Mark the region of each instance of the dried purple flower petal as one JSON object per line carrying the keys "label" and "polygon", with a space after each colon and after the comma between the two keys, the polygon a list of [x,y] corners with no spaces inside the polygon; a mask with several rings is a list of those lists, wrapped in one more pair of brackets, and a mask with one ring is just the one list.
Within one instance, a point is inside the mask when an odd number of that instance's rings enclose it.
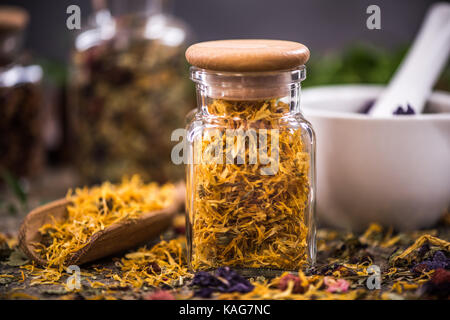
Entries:
{"label": "dried purple flower petal", "polygon": [[421,257],[425,256],[425,255],[430,249],[430,247],[428,243],[427,243],[423,245],[422,245],[418,251],[418,256]]}
{"label": "dried purple flower petal", "polygon": [[415,265],[412,269],[413,272],[420,273],[426,271],[434,270],[439,269],[446,269],[450,268],[450,259],[446,256],[444,252],[440,251],[436,251],[432,259],[424,261]]}
{"label": "dried purple flower petal", "polygon": [[199,287],[199,290],[195,291],[195,295],[201,297],[205,298],[209,298],[213,292],[220,292],[224,293],[235,292],[246,293],[252,291],[254,287],[248,280],[243,277],[233,270],[228,267],[221,267],[216,270],[215,275],[202,271],[196,273],[192,282],[190,286],[195,286]]}
{"label": "dried purple flower petal", "polygon": [[251,291],[250,289],[249,291],[249,286],[245,284],[241,283],[238,283],[230,287],[228,291],[230,292],[234,291],[235,292],[245,293]]}
{"label": "dried purple flower petal", "polygon": [[215,286],[219,285],[220,281],[213,275],[209,273],[204,271],[201,271],[196,273],[192,282],[192,285],[194,285],[202,287]]}
{"label": "dried purple flower petal", "polygon": [[398,108],[392,113],[395,115],[414,115],[415,113],[414,109],[409,105],[411,104],[407,104],[407,107],[405,111],[402,107],[403,106],[398,106]]}
{"label": "dried purple flower petal", "polygon": [[197,296],[203,298],[210,298],[212,294],[214,291],[214,289],[210,288],[200,288],[199,290],[195,291],[195,296]]}

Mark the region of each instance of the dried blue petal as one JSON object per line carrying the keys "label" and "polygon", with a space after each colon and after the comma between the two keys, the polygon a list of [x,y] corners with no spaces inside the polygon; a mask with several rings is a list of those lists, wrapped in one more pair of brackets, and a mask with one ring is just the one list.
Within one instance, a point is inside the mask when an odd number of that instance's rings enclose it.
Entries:
{"label": "dried blue petal", "polygon": [[439,269],[449,269],[450,267],[450,260],[445,254],[443,251],[436,251],[432,259],[424,261],[415,265],[412,269],[412,271],[419,273],[425,271],[427,271]]}
{"label": "dried blue petal", "polygon": [[246,293],[252,291],[254,287],[249,281],[240,275],[235,271],[228,267],[222,267],[217,269],[214,275],[207,272],[201,271],[196,273],[192,282],[190,286],[195,286],[199,289],[195,291],[195,295],[201,297],[205,298],[209,298],[213,292],[217,292],[228,293],[233,292]]}
{"label": "dried blue petal", "polygon": [[238,292],[243,293],[250,292],[253,288],[254,287],[250,284],[238,283],[229,288],[228,292]]}
{"label": "dried blue petal", "polygon": [[200,288],[199,290],[195,291],[195,296],[197,296],[203,298],[210,298],[212,294],[214,291],[214,289],[210,288]]}
{"label": "dried blue petal", "polygon": [[220,284],[220,281],[215,277],[209,273],[204,271],[200,271],[195,274],[192,284],[193,285],[202,286],[200,287],[216,286]]}
{"label": "dried blue petal", "polygon": [[409,105],[411,104],[407,104],[407,108],[405,111],[402,106],[398,106],[398,108],[392,113],[395,115],[414,115],[415,113],[414,109]]}
{"label": "dried blue petal", "polygon": [[423,245],[419,248],[418,252],[418,256],[421,257],[425,256],[425,255],[430,249],[430,247],[428,243],[427,243]]}

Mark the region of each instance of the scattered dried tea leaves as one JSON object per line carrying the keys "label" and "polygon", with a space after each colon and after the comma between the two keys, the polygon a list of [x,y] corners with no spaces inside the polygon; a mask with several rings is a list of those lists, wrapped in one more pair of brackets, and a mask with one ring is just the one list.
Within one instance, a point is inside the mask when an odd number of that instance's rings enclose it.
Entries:
{"label": "scattered dried tea leaves", "polygon": [[126,286],[130,285],[136,288],[140,288],[145,284],[151,286],[157,287],[162,285],[166,285],[172,287],[183,284],[184,278],[192,277],[187,268],[186,253],[186,244],[184,236],[168,241],[163,240],[149,249],[143,247],[134,252],[126,254],[117,264],[121,271],[121,274],[111,274],[108,276],[119,282],[121,286]]}
{"label": "scattered dried tea leaves", "polygon": [[400,263],[404,262],[409,263],[412,261],[413,257],[411,254],[418,249],[420,249],[423,245],[427,243],[431,245],[437,246],[443,249],[443,250],[450,251],[450,242],[427,234],[420,237],[409,247],[398,255],[393,256],[391,260],[394,265]]}
{"label": "scattered dried tea leaves", "polygon": [[28,257],[19,249],[17,248],[15,248],[10,255],[8,259],[5,263],[6,264],[10,266],[16,267],[26,265],[29,261]]}
{"label": "scattered dried tea leaves", "polygon": [[11,275],[0,274],[0,285],[6,285],[13,282],[14,281],[14,277],[15,276]]}
{"label": "scattered dried tea leaves", "polygon": [[48,295],[63,295],[68,293],[69,291],[63,286],[53,286],[49,288],[42,291],[44,293]]}
{"label": "scattered dried tea leaves", "polygon": [[[407,251],[412,243],[424,236],[424,232],[396,233],[386,228],[372,228],[366,234],[364,245],[359,242],[360,236],[334,230],[329,231],[322,229],[318,234],[319,240],[325,244],[327,249],[319,252],[317,267],[293,274],[285,273],[275,278],[260,277],[248,280],[254,288],[248,292],[223,292],[212,290],[212,299],[288,299],[309,300],[332,299],[449,299],[449,269],[439,268],[428,270],[414,270],[416,265],[432,263],[431,268],[440,266],[450,254],[443,246],[437,246],[427,240],[410,253],[402,263],[393,266],[387,261],[395,247],[384,247],[383,243],[398,236],[402,239],[397,245],[398,251],[397,255]],[[164,291],[165,299],[171,295],[177,299],[197,299],[202,297],[193,293],[201,287],[189,286],[194,275],[188,272],[184,238],[169,238],[176,236],[176,232],[166,232],[159,243],[130,252],[119,260],[104,259],[93,265],[88,265],[82,269],[82,288],[78,291],[66,294],[62,293],[69,273],[60,273],[54,268],[41,269],[31,264],[15,268],[0,262],[0,279],[7,283],[0,286],[0,298],[13,299],[26,299],[30,297],[44,299],[137,299],[152,298],[152,294],[156,291],[156,299]],[[380,266],[381,290],[368,290],[367,279],[372,274],[367,269],[374,264]],[[428,231],[428,236],[435,235],[434,243],[446,243],[446,229],[440,225],[438,229]],[[330,277],[334,283],[348,284],[347,291],[339,286],[329,292]],[[372,262],[364,258],[366,250],[372,252]],[[42,280],[42,272],[46,272],[47,281]],[[220,277],[227,280],[230,274]],[[359,256],[355,260],[349,254]],[[208,272],[207,280],[212,277]],[[17,271],[23,271],[23,275]]]}
{"label": "scattered dried tea leaves", "polygon": [[38,300],[39,298],[39,297],[23,292],[12,292],[9,294],[7,294],[5,298],[11,300]]}
{"label": "scattered dried tea leaves", "polygon": [[[245,294],[233,293],[227,293],[219,295],[219,299],[231,299],[254,300],[279,299],[292,300],[352,300],[364,297],[366,291],[360,288],[359,288],[345,292],[330,292],[325,290],[324,281],[324,276],[316,275],[307,276],[300,271],[297,276],[291,274],[285,273],[280,276],[269,281],[258,282],[253,280],[254,290]],[[302,283],[300,293],[295,289],[298,282],[297,277]]]}

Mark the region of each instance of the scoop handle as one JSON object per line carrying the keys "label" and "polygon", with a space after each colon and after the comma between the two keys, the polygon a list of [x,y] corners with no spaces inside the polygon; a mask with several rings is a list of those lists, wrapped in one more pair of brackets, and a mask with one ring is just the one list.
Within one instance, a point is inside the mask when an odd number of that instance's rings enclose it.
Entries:
{"label": "scoop handle", "polygon": [[438,3],[433,5],[428,11],[426,17],[416,38],[410,50],[391,80],[388,86],[375,103],[369,112],[370,116],[380,117],[392,116],[393,112],[400,106],[404,108],[409,104],[414,109],[415,113],[421,113],[432,88],[447,60],[450,49],[450,4],[446,3]]}

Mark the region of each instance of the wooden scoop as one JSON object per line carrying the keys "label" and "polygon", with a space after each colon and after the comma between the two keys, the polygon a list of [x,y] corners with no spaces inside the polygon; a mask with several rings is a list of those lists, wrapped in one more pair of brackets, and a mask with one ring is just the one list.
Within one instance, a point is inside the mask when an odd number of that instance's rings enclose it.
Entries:
{"label": "wooden scoop", "polygon": [[[180,210],[185,200],[185,184],[181,182],[176,185],[174,201],[172,205],[164,209],[146,213],[135,219],[130,219],[111,225],[103,230],[96,233],[91,236],[86,246],[72,254],[65,262],[66,265],[80,265],[134,247],[151,239],[157,236],[169,226],[175,213]],[[61,221],[67,218],[68,213],[66,208],[71,202],[65,199],[61,199],[37,208],[33,210],[27,215],[20,228],[19,235],[19,245],[29,258],[41,265],[45,266],[49,263],[39,255],[35,250],[35,243],[39,243],[43,238],[38,229],[45,224],[53,222],[52,217],[57,221]]]}

